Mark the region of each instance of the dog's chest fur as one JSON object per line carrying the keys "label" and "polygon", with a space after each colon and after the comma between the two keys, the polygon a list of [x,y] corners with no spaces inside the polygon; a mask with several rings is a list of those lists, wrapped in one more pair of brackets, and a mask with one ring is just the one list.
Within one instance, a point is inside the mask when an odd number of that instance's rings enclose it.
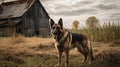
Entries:
{"label": "dog's chest fur", "polygon": [[68,34],[64,37],[63,37],[61,41],[56,41],[55,43],[55,47],[58,49],[63,50],[63,51],[67,49],[71,49],[75,47],[72,43],[72,36],[68,31]]}
{"label": "dog's chest fur", "polygon": [[56,42],[55,45],[56,49],[61,49],[59,50],[65,51],[66,49],[70,49],[69,50],[73,48],[73,47],[75,47],[70,44],[66,42],[64,43],[60,43]]}

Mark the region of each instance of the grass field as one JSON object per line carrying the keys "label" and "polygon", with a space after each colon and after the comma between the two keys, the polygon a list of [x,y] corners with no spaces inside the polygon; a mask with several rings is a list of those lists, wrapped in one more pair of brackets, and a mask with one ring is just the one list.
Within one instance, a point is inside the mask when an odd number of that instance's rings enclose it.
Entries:
{"label": "grass field", "polygon": [[[54,67],[57,63],[57,53],[58,55],[56,48],[55,50],[53,39],[49,38],[38,38],[34,37],[30,38],[26,38],[22,36],[17,36],[19,37],[0,38],[0,67]],[[92,43],[93,49],[95,60],[90,64],[82,64],[83,57],[82,55],[78,53],[76,49],[71,50],[70,55],[70,66],[73,67],[120,67],[120,40],[117,41],[108,43],[96,42],[94,42]],[[62,59],[63,62],[62,63],[63,66],[61,67],[64,67],[64,59]],[[63,57],[64,58],[64,54]]]}
{"label": "grass field", "polygon": [[92,28],[82,28],[81,30],[81,28],[78,30],[71,30],[69,31],[73,32],[81,34],[80,33],[87,35],[90,40],[96,42],[110,42],[115,40],[119,40],[120,38],[120,23],[119,22],[113,23],[115,22],[110,22],[108,23],[104,23],[104,25],[98,27]]}

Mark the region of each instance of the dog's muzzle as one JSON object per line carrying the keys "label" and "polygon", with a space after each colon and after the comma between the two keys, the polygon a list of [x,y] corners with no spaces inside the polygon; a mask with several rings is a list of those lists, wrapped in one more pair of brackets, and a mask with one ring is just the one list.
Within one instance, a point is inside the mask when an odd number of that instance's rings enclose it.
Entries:
{"label": "dog's muzzle", "polygon": [[59,36],[59,34],[57,33],[53,33],[54,35],[54,39],[57,39]]}

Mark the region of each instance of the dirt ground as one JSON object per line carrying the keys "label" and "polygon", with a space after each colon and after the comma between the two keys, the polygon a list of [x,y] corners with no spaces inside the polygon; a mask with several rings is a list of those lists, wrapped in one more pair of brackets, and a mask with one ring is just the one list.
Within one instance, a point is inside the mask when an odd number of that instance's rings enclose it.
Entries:
{"label": "dirt ground", "polygon": [[[58,55],[57,51],[54,46],[54,42],[53,39],[49,38],[38,38],[34,37],[30,38],[20,37],[14,37],[10,38],[0,38],[0,67],[54,67],[57,63],[57,58],[58,60],[57,53]],[[71,50],[70,53],[70,66],[73,67],[120,67],[120,40],[117,41],[109,43],[97,42],[92,42],[93,52],[95,59],[91,64],[84,64],[82,63],[83,57],[76,49]],[[63,54],[62,63],[62,67],[64,67],[64,56]]]}

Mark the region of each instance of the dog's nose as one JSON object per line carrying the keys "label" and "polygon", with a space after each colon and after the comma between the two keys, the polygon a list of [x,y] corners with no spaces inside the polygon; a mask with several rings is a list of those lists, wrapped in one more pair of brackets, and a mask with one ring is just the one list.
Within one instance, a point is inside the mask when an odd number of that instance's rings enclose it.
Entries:
{"label": "dog's nose", "polygon": [[59,32],[60,31],[56,30],[52,33],[54,34],[58,34]]}
{"label": "dog's nose", "polygon": [[55,32],[55,33],[52,34],[59,34]]}

